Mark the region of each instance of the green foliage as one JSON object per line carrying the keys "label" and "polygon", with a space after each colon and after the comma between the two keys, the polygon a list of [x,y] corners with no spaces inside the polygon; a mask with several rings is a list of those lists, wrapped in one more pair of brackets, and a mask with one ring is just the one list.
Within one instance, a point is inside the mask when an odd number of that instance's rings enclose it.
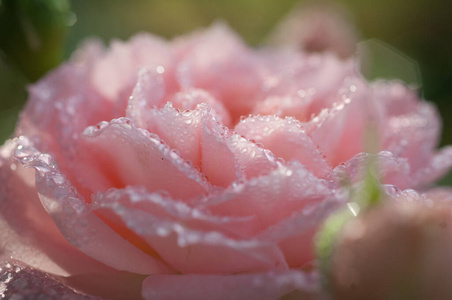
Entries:
{"label": "green foliage", "polygon": [[14,64],[31,80],[36,80],[46,72],[60,63],[63,57],[65,38],[68,26],[73,22],[74,15],[70,11],[70,4],[68,0],[2,0],[0,3],[0,49],[6,54],[8,59]]}

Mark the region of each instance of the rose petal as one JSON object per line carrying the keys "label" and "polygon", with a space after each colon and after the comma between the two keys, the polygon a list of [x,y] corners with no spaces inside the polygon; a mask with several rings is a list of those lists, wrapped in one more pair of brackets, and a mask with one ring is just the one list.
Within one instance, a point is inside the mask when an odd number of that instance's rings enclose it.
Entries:
{"label": "rose petal", "polygon": [[138,73],[138,80],[129,99],[126,114],[127,117],[134,121],[137,126],[141,128],[147,128],[149,118],[147,112],[149,110],[156,106],[160,106],[166,94],[166,87],[164,81],[163,76],[155,70],[147,69],[141,69]]}
{"label": "rose petal", "polygon": [[117,40],[111,41],[110,49],[101,59],[97,61],[90,79],[101,94],[112,101],[116,100],[121,91],[129,86],[133,86],[136,81],[136,77],[137,73],[140,68],[148,67],[152,69],[160,66],[164,69],[169,69],[172,64],[172,51],[167,42],[160,38],[149,34],[141,34],[135,36],[127,42]]}
{"label": "rose petal", "polygon": [[375,162],[376,166],[375,167],[379,177],[382,183],[396,185],[402,188],[407,188],[413,185],[414,183],[411,173],[411,169],[407,159],[394,156],[391,152],[386,151],[382,151],[376,154],[360,153],[352,158],[336,167],[333,172],[335,178],[338,178],[340,182],[355,184],[359,183],[367,170],[370,161]]}
{"label": "rose petal", "polygon": [[36,188],[42,204],[65,238],[73,245],[84,253],[113,268],[143,274],[166,271],[165,267],[160,263],[131,245],[99,219],[92,211],[88,209],[85,201],[58,170],[50,156],[38,152],[26,138],[18,138],[18,144],[15,156],[25,167],[33,167],[36,171]]}
{"label": "rose petal", "polygon": [[173,107],[171,103],[167,103],[162,109],[157,108],[149,109],[142,113],[143,117],[141,123],[143,124],[142,128],[146,128],[149,132],[154,133],[167,142],[170,147],[178,150],[183,158],[190,161],[195,166],[201,167],[201,145],[201,131],[202,123],[204,118],[212,119],[215,117],[209,106],[205,104],[200,104],[193,110],[182,112]]}
{"label": "rose petal", "polygon": [[346,200],[338,194],[332,194],[330,197],[320,202],[308,205],[300,211],[296,211],[280,222],[266,229],[257,236],[258,239],[275,243],[277,243],[280,248],[283,252],[287,262],[291,268],[302,267],[307,263],[311,261],[315,258],[314,247],[314,237],[318,228],[327,217],[341,206]]}
{"label": "rose petal", "polygon": [[[248,114],[256,100],[255,96],[259,90],[260,84],[259,65],[256,58],[244,44],[223,24],[216,24],[212,28],[194,36],[191,40],[180,42],[180,45],[176,45],[177,51],[184,53],[182,60],[177,67],[177,78],[182,88],[188,88],[193,87],[205,89],[216,98],[222,101],[224,105],[230,112],[233,120],[237,120],[242,115]],[[221,44],[221,51],[218,51],[218,44]]]}
{"label": "rose petal", "polygon": [[264,147],[272,151],[275,155],[283,158],[287,161],[296,160],[300,162],[318,177],[325,177],[332,169],[323,158],[323,156],[311,139],[306,133],[302,126],[302,124],[293,119],[282,119],[275,116],[267,116],[265,117],[250,117],[242,120],[236,125],[235,130],[246,137],[264,145]]}
{"label": "rose petal", "polygon": [[[144,185],[151,191],[158,190],[166,190],[173,196],[180,199],[185,199],[206,193],[209,189],[209,185],[198,171],[193,168],[190,164],[182,159],[178,153],[168,147],[158,136],[149,134],[149,132],[139,129],[132,125],[129,119],[124,118],[114,120],[109,123],[104,122],[96,127],[90,127],[86,129],[84,134],[85,138],[80,150],[80,164],[74,171],[85,181],[83,183],[93,191],[106,190],[112,187],[124,187],[128,185]],[[87,168],[91,170],[91,174],[86,174]]]}
{"label": "rose petal", "polygon": [[293,97],[300,97],[300,100],[308,99],[309,103],[306,107],[306,111],[303,115],[308,118],[319,113],[322,109],[329,108],[335,100],[337,92],[343,83],[345,78],[356,75],[355,66],[352,59],[343,61],[333,55],[329,54],[318,55],[314,54],[308,55],[298,52],[273,52],[262,55],[262,63],[268,67],[269,72],[265,78],[262,89],[272,96]]}
{"label": "rose petal", "polygon": [[449,146],[441,148],[437,153],[434,153],[431,159],[426,159],[427,163],[425,167],[419,169],[412,175],[414,184],[413,187],[423,187],[428,186],[443,176],[452,169],[452,147]]}
{"label": "rose petal", "polygon": [[450,187],[438,187],[427,190],[424,194],[428,199],[432,199],[435,203],[447,204],[451,205],[452,203],[452,188]]}
{"label": "rose petal", "polygon": [[201,139],[202,147],[201,151],[202,161],[202,171],[207,177],[212,184],[224,187],[229,186],[232,182],[241,177],[241,171],[237,163],[234,152],[233,153],[229,146],[230,141],[229,136],[229,130],[213,119],[204,119],[202,123],[201,132]]}
{"label": "rose petal", "polygon": [[140,236],[173,268],[183,273],[227,274],[268,270],[285,270],[287,266],[281,253],[275,245],[253,240],[239,240],[228,237],[216,231],[205,231],[191,228],[183,221],[159,217],[150,212],[136,209],[116,203],[112,205],[103,204],[102,209],[110,209],[112,213],[119,217],[126,226]]}
{"label": "rose petal", "polygon": [[241,178],[238,180],[246,180],[255,177],[267,174],[278,167],[282,162],[270,151],[257,144],[253,141],[245,138],[237,134],[232,134],[228,140],[228,146],[235,155],[236,162],[240,171]]}
{"label": "rose petal", "polygon": [[433,156],[432,160],[427,160],[427,166],[418,170],[413,172],[410,163],[407,158],[397,157],[392,153],[387,151],[382,151],[376,154],[360,153],[349,160],[337,166],[334,170],[330,179],[334,181],[338,179],[341,182],[349,182],[353,184],[358,183],[367,169],[369,161],[375,161],[379,177],[382,183],[395,185],[402,189],[417,187],[421,188],[427,186],[445,174],[452,166],[452,147],[446,147]]}
{"label": "rose petal", "polygon": [[[398,157],[407,157],[413,172],[424,167],[430,163],[429,159],[433,152],[439,141],[440,123],[438,114],[434,106],[428,103],[419,101],[415,93],[411,90],[399,83],[394,83],[390,84],[381,82],[374,86],[375,95],[377,100],[385,105],[386,121],[385,128],[382,138],[383,142],[382,145],[383,149],[391,152]],[[425,159],[418,159],[422,157]]]}
{"label": "rose petal", "polygon": [[102,297],[106,299],[116,300],[129,299],[141,299],[141,285],[146,275],[142,275],[121,271],[113,270],[109,272],[98,273],[88,273],[62,278],[60,279],[65,283],[79,291],[90,295]]}
{"label": "rose petal", "polygon": [[[157,134],[173,148],[178,150],[182,157],[190,161],[193,165],[198,167],[207,178],[211,184],[224,187],[228,186],[237,179],[244,177],[249,178],[267,172],[276,167],[276,161],[272,154],[249,141],[235,134],[230,134],[228,129],[219,122],[215,113],[206,103],[197,104],[196,109],[182,112],[172,107],[170,102],[160,109],[156,108],[147,110],[144,114],[145,122],[145,128],[149,131]],[[218,172],[219,168],[223,172]]]}
{"label": "rose petal", "polygon": [[2,299],[56,299],[87,300],[101,300],[102,298],[92,296],[84,295],[75,291],[50,275],[36,269],[24,265],[16,261],[6,262],[4,261],[0,263],[0,295]]}
{"label": "rose petal", "polygon": [[107,50],[103,43],[101,39],[97,38],[89,38],[84,41],[82,41],[79,47],[75,49],[71,56],[71,61],[76,63],[80,65],[87,64],[85,65],[91,66],[96,63],[97,60],[101,58],[105,54]]}
{"label": "rose petal", "polygon": [[[178,208],[166,198],[162,204],[162,197],[155,194],[136,194],[136,190],[112,191],[107,194],[97,194],[94,208],[109,212],[108,216],[115,215],[128,228],[144,239],[158,254],[163,260],[176,270],[185,273],[215,273],[227,274],[248,271],[258,271],[274,269],[286,269],[287,267],[278,248],[272,244],[250,240],[237,239],[232,237],[242,235],[234,231],[243,227],[247,223],[255,227],[255,221],[251,218],[217,217],[205,215],[199,210],[190,209],[179,202]],[[225,231],[227,235],[220,232]],[[219,255],[222,259],[218,260]]]}
{"label": "rose petal", "polygon": [[209,105],[215,112],[217,118],[223,125],[227,126],[231,126],[231,118],[227,110],[222,103],[216,99],[206,91],[199,89],[192,89],[185,90],[175,94],[171,101],[172,105],[176,108],[183,110],[191,110],[195,109],[198,104],[205,103]]}
{"label": "rose petal", "polygon": [[149,193],[144,187],[137,186],[133,187],[127,187],[123,189],[112,189],[106,192],[99,192],[93,196],[92,208],[99,211],[112,206],[120,204],[129,208],[144,211],[150,213],[159,218],[168,219],[175,221],[181,221],[192,229],[208,231],[219,231],[235,237],[249,236],[249,232],[255,231],[257,225],[257,221],[255,217],[220,217],[212,215],[209,211],[198,208],[193,208],[181,201],[172,199],[165,193]]}
{"label": "rose petal", "polygon": [[177,275],[152,275],[145,279],[143,286],[142,296],[146,299],[164,299],[168,300],[175,299],[214,299],[221,300],[225,299],[250,300],[278,299],[286,295],[294,292],[298,292],[297,299],[319,299],[323,298],[320,288],[320,282],[317,274],[311,274],[293,270],[282,272],[256,273],[252,274],[218,275],[199,275],[195,274]]}
{"label": "rose petal", "polygon": [[[12,160],[12,152],[16,145],[10,140],[0,148],[0,188],[2,192],[0,196],[0,224],[1,232],[0,255],[20,260],[33,267],[51,273],[64,276],[88,272],[100,272],[111,269],[87,256],[68,243],[61,234],[51,218],[44,209],[38,197],[35,185],[35,172],[25,168]],[[43,239],[47,242],[42,243]]]}
{"label": "rose petal", "polygon": [[[59,164],[59,168],[65,173],[72,182],[77,183],[76,177],[71,172],[72,168],[78,165],[78,145],[84,129],[105,119],[110,119],[114,105],[100,95],[89,80],[89,75],[92,71],[92,64],[85,64],[84,61],[94,59],[100,49],[96,49],[94,54],[88,53],[83,57],[67,64],[52,72],[43,79],[29,88],[30,98],[21,116],[15,136],[25,135],[34,142],[36,147],[42,152],[51,154]],[[82,187],[78,186],[80,192],[87,196]]]}
{"label": "rose petal", "polygon": [[52,72],[43,79],[29,88],[30,97],[25,108],[22,113],[15,136],[25,135],[34,140],[39,139],[41,150],[52,154],[60,163],[62,169],[67,170],[71,168],[76,150],[76,145],[86,127],[109,118],[112,113],[112,104],[99,95],[87,78],[90,71],[89,65],[70,63]]}
{"label": "rose petal", "polygon": [[376,99],[384,105],[385,109],[387,115],[391,117],[398,116],[402,116],[413,112],[417,110],[419,105],[419,98],[415,91],[410,89],[401,82],[397,82],[377,81],[372,86],[374,93]]}
{"label": "rose petal", "polygon": [[225,187],[229,186],[236,180],[244,180],[265,174],[276,168],[279,163],[274,155],[269,151],[260,147],[253,141],[248,140],[237,134],[231,133],[226,127],[212,119],[204,118],[202,126],[202,171],[212,182],[212,178],[219,183],[218,185]]}
{"label": "rose petal", "polygon": [[[320,146],[320,150],[326,155],[326,159],[334,166],[349,159],[364,150],[365,135],[369,139],[377,140],[380,135],[381,114],[382,114],[379,104],[375,102],[372,96],[371,91],[361,80],[354,78],[346,82],[341,95],[331,109],[324,110],[306,125],[306,130],[311,136],[314,142]],[[374,151],[377,149],[371,149],[367,151]],[[371,139],[371,135],[376,136]]]}
{"label": "rose petal", "polygon": [[288,116],[293,117],[300,121],[307,121],[311,118],[311,114],[310,107],[314,99],[313,99],[312,95],[308,95],[304,90],[299,90],[296,95],[275,96],[271,96],[267,97],[264,101],[258,102],[253,109],[252,114],[265,115],[273,115],[281,117],[285,117]]}
{"label": "rose petal", "polygon": [[313,175],[297,162],[295,161],[286,166],[280,165],[277,169],[265,175],[251,179],[242,183],[234,184],[219,195],[212,195],[197,205],[206,206],[215,214],[226,216],[256,216],[260,223],[260,228],[263,229],[278,222],[292,214],[295,211],[303,209],[306,205],[320,201],[331,193],[324,181],[319,179]]}

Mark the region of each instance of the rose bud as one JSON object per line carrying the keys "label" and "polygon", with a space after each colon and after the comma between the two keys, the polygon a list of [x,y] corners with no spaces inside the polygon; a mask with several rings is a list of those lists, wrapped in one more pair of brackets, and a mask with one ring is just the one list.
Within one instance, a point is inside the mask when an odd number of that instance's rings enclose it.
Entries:
{"label": "rose bud", "polygon": [[327,3],[306,5],[302,5],[293,10],[276,28],[270,37],[269,43],[273,45],[287,45],[306,52],[332,52],[342,58],[350,57],[354,54],[356,44],[358,40],[358,34],[353,25],[350,17],[344,8],[331,2]]}
{"label": "rose bud", "polygon": [[336,237],[326,274],[328,287],[336,299],[452,299],[452,288],[449,281],[452,275],[452,260],[450,254],[452,250],[452,217],[450,204],[439,203],[430,197],[425,195],[419,196],[413,191],[405,192],[398,196],[397,201],[391,200],[384,204],[367,211],[346,223]]}

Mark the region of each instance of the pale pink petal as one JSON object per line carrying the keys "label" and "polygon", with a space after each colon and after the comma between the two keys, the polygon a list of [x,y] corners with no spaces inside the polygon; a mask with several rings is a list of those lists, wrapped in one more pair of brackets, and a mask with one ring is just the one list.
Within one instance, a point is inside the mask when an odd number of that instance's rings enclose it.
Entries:
{"label": "pale pink petal", "polygon": [[[88,126],[110,118],[113,107],[112,103],[100,96],[92,85],[88,78],[91,71],[91,66],[76,61],[65,65],[48,75],[43,79],[29,88],[30,98],[20,117],[19,123],[16,132],[16,136],[23,135],[34,141],[36,146],[40,151],[51,154],[54,159],[59,162],[59,168],[67,175],[69,180],[77,184],[76,178],[71,171],[73,167],[78,165],[78,144],[83,134],[83,130]],[[88,197],[81,187],[77,186],[84,195]]]}
{"label": "pale pink petal", "polygon": [[438,187],[427,190],[424,194],[424,195],[430,199],[432,199],[436,202],[434,203],[452,204],[452,188],[450,187]]}
{"label": "pale pink petal", "polygon": [[35,185],[35,170],[27,169],[12,160],[12,152],[16,145],[11,141],[7,141],[5,145],[0,148],[0,188],[1,192],[0,199],[0,255],[20,260],[33,267],[51,273],[64,276],[88,272],[98,272],[112,270],[87,256],[68,243],[59,231],[52,219],[44,209],[39,199]]}
{"label": "pale pink petal", "polygon": [[91,295],[101,297],[104,299],[116,300],[129,299],[141,299],[141,288],[143,280],[145,279],[147,275],[142,275],[123,271],[111,270],[113,271],[100,273],[100,272],[87,273],[68,277],[61,278],[62,281],[78,291]]}
{"label": "pale pink petal", "polygon": [[158,254],[166,263],[176,270],[183,273],[228,274],[243,272],[252,272],[270,270],[286,270],[287,266],[283,257],[277,246],[272,244],[253,240],[244,240],[231,238],[217,231],[206,231],[193,229],[182,220],[174,220],[156,216],[152,213],[122,205],[118,203],[105,203],[101,206],[104,210],[109,209],[122,220],[127,227],[145,240]]}
{"label": "pale pink petal", "polygon": [[409,161],[413,172],[424,167],[430,163],[430,158],[439,142],[440,124],[438,113],[433,105],[426,102],[419,101],[416,93],[400,83],[388,83],[380,82],[374,86],[376,100],[383,103],[385,107],[386,118],[384,132],[382,138],[382,145],[383,149],[391,152],[395,155],[401,157],[406,157]]}
{"label": "pale pink petal", "polygon": [[270,96],[264,99],[266,100],[257,103],[253,109],[252,114],[265,115],[273,115],[281,117],[285,117],[290,116],[295,118],[300,121],[306,121],[310,119],[312,113],[310,109],[311,104],[314,99],[304,91],[300,90],[297,94],[293,95],[277,96]]}
{"label": "pale pink petal", "polygon": [[417,170],[412,176],[415,183],[415,187],[423,187],[431,185],[434,182],[442,177],[448,172],[452,169],[452,147],[448,146],[442,148],[432,155],[431,159],[425,159],[428,163],[423,167]]}
{"label": "pale pink petal", "polygon": [[[176,151],[169,148],[159,137],[141,129],[135,128],[129,119],[123,118],[114,120],[109,123],[104,122],[96,127],[90,127],[85,130],[84,143],[80,145],[79,164],[73,172],[78,174],[79,178],[83,178],[83,184],[89,187],[93,192],[114,187],[120,188],[129,185],[144,185],[151,191],[158,190],[166,190],[174,197],[184,199],[207,193],[209,185],[199,172],[190,164],[182,159]],[[86,174],[88,168],[90,173]]]}
{"label": "pale pink petal", "polygon": [[[223,24],[216,24],[210,29],[197,34],[188,41],[179,42],[176,46],[179,52],[183,53],[181,61],[177,67],[177,78],[182,88],[188,88],[192,87],[205,89],[216,98],[222,101],[224,105],[230,112],[233,120],[237,120],[242,115],[248,114],[256,101],[256,95],[259,91],[261,77],[259,71],[260,67],[256,58],[248,48]],[[218,51],[218,45],[221,45],[221,51]]]}
{"label": "pale pink petal", "polygon": [[105,98],[115,101],[122,90],[134,85],[137,80],[137,74],[139,69],[144,67],[155,68],[160,66],[164,69],[169,69],[173,63],[172,60],[172,52],[167,42],[158,37],[147,34],[135,35],[128,43],[117,40],[111,41],[110,49],[101,59],[97,61],[93,68],[93,72],[90,78],[97,89]]}
{"label": "pale pink petal", "polygon": [[254,216],[246,217],[221,217],[212,215],[209,211],[201,208],[193,208],[181,201],[172,199],[167,193],[150,193],[143,187],[136,186],[132,187],[127,187],[123,189],[112,189],[106,192],[99,192],[93,195],[93,203],[91,207],[97,211],[102,211],[104,207],[108,208],[110,206],[119,204],[134,209],[140,210],[152,214],[157,217],[177,221],[181,221],[192,229],[208,231],[219,231],[236,238],[241,237],[249,236],[251,232],[255,232],[258,223]]}
{"label": "pale pink petal", "polygon": [[220,101],[216,99],[206,91],[201,89],[195,89],[191,88],[177,93],[172,97],[171,102],[174,107],[179,109],[183,111],[186,110],[191,110],[195,109],[198,104],[205,103],[209,105],[214,110],[216,115],[218,119],[223,125],[227,126],[231,126],[231,118],[228,111]]}
{"label": "pale pink petal", "polygon": [[155,70],[147,69],[140,69],[138,73],[138,80],[128,101],[128,106],[126,112],[126,116],[134,121],[137,126],[141,128],[146,128],[148,120],[147,111],[148,110],[161,105],[166,94],[166,87],[164,81],[163,76]]}
{"label": "pale pink petal", "polygon": [[60,173],[49,155],[38,152],[26,138],[22,137],[17,140],[18,145],[15,154],[16,158],[26,167],[33,167],[36,171],[36,189],[42,204],[65,238],[74,246],[89,256],[114,268],[141,274],[147,274],[166,271],[165,267],[158,261],[133,246],[111,229],[88,208],[85,199],[77,193],[62,173]]}
{"label": "pale pink petal", "polygon": [[349,160],[337,166],[334,170],[331,180],[341,182],[348,182],[354,184],[359,182],[368,170],[369,162],[375,162],[376,169],[380,178],[381,183],[395,185],[402,189],[413,188],[424,188],[445,174],[452,166],[452,147],[446,147],[433,156],[433,158],[429,159],[426,167],[413,171],[407,158],[395,156],[392,152],[382,151],[376,154],[363,153],[359,153]]}
{"label": "pale pink petal", "polygon": [[204,118],[212,119],[216,117],[207,104],[199,104],[195,109],[187,111],[181,111],[173,107],[172,103],[168,103],[162,108],[149,108],[141,113],[141,127],[152,133],[156,134],[172,148],[178,150],[182,158],[190,161],[194,166],[201,167],[201,133],[202,123]]}
{"label": "pale pink petal", "polygon": [[308,205],[322,200],[330,194],[330,191],[326,184],[323,180],[317,178],[296,161],[295,161],[286,166],[280,165],[278,168],[263,176],[252,178],[250,180],[234,184],[218,195],[211,195],[201,203],[197,205],[206,206],[215,214],[226,216],[256,216],[262,230],[274,224],[289,216],[295,211],[300,210]]}
{"label": "pale pink petal", "polygon": [[280,222],[266,229],[257,236],[258,239],[275,243],[277,243],[280,248],[283,252],[287,262],[290,267],[303,267],[308,263],[312,262],[315,257],[314,248],[314,237],[317,231],[323,222],[329,215],[337,210],[347,200],[342,195],[338,193],[327,198],[320,202],[308,205],[300,211],[296,211]]}
{"label": "pale pink petal", "polygon": [[295,97],[294,100],[307,102],[305,107],[306,111],[302,114],[296,111],[297,115],[303,116],[302,122],[310,119],[312,115],[318,114],[322,109],[330,107],[335,100],[338,91],[347,77],[356,76],[355,66],[353,60],[342,61],[335,56],[330,54],[316,55],[308,55],[296,52],[273,52],[264,54],[261,58],[264,65],[268,66],[268,72],[264,79],[262,89],[267,92],[270,96]]}
{"label": "pale pink petal", "polygon": [[383,143],[382,148],[393,153],[395,155],[401,157],[406,157],[410,162],[412,169],[416,170],[425,166],[432,154],[439,141],[439,122],[435,110],[427,103],[419,104],[419,110],[410,114],[394,117],[387,118],[387,124],[386,131],[383,137]]}
{"label": "pale pink petal", "polygon": [[87,78],[90,71],[88,66],[75,63],[69,63],[56,70],[37,83],[29,87],[30,96],[26,106],[21,115],[15,136],[25,135],[33,139],[39,138],[45,151],[50,152],[61,161],[67,163],[68,158],[74,155],[76,142],[81,136],[84,129],[88,126],[110,118],[112,105],[98,94]]}
{"label": "pale pink petal", "polygon": [[252,179],[251,178],[267,174],[278,167],[282,163],[272,152],[253,141],[245,138],[238,134],[232,134],[228,140],[229,148],[234,153],[236,161],[242,177],[238,180]]}
{"label": "pale pink petal", "polygon": [[297,299],[322,299],[326,296],[321,293],[321,285],[319,276],[314,273],[307,273],[294,270],[280,272],[257,273],[228,275],[200,275],[196,274],[176,275],[154,275],[147,277],[143,283],[143,288],[142,295],[145,299],[168,300],[184,299],[188,300],[209,299],[225,300],[229,299],[244,300],[270,300],[282,298],[282,297],[292,295]]}
{"label": "pale pink petal", "polygon": [[97,60],[102,58],[105,54],[107,50],[101,39],[97,38],[88,38],[87,40],[83,41],[79,47],[73,52],[70,59],[71,61],[81,65],[85,64],[87,65],[91,65],[95,64]]}
{"label": "pale pink petal", "polygon": [[407,189],[403,190],[395,186],[387,185],[384,190],[388,197],[388,201],[405,202],[416,204],[430,208],[433,206],[441,206],[445,207],[447,206],[452,207],[452,189],[449,187],[437,187],[430,189],[426,190],[422,192],[411,189]]}
{"label": "pale pink petal", "polygon": [[[199,166],[204,174],[212,184],[225,187],[230,185],[234,180],[249,178],[266,173],[273,169],[277,166],[276,158],[267,150],[263,149],[252,142],[236,134],[231,134],[229,130],[209,114],[205,114],[201,121],[200,144],[201,149],[199,154],[201,160]],[[222,172],[218,172],[221,168]]]}
{"label": "pale pink petal", "polygon": [[[200,169],[213,185],[226,186],[237,178],[237,174],[234,154],[229,150],[226,139],[227,135],[221,125],[218,124],[215,113],[207,104],[203,103],[197,105],[195,109],[181,112],[179,109],[173,108],[172,103],[167,103],[162,109],[155,108],[144,110],[138,110],[141,115],[139,120],[142,127],[153,133],[157,134],[161,138],[168,143],[171,148],[178,150],[182,157],[187,160]],[[217,172],[218,168],[223,168],[223,172]],[[222,131],[221,138],[219,131]]]}
{"label": "pale pink petal", "polygon": [[[94,299],[98,300],[105,299],[141,299],[141,291],[142,281],[148,275],[142,275],[120,271],[108,268],[94,272],[86,273],[64,277],[54,275],[28,265],[20,261],[0,257],[0,297],[7,299],[53,299],[57,300],[64,299],[70,300],[81,299]],[[74,263],[80,262],[74,257]]]}
{"label": "pale pink petal", "polygon": [[224,187],[229,186],[234,181],[241,176],[240,169],[238,165],[234,154],[229,147],[229,130],[213,119],[204,119],[202,123],[201,140],[201,169],[212,184]]}
{"label": "pale pink petal", "polygon": [[[248,178],[265,173],[276,167],[276,162],[272,154],[264,149],[259,148],[256,144],[241,137],[236,134],[231,134],[228,129],[219,122],[215,111],[210,108],[208,104],[202,103],[196,106],[194,110],[181,111],[173,107],[171,103],[167,103],[163,108],[155,108],[149,109],[142,113],[143,126],[149,131],[156,134],[169,144],[171,148],[178,150],[183,158],[190,161],[194,166],[198,167],[207,178],[211,184],[226,187],[239,178]],[[219,168],[223,172],[218,172]]]}
{"label": "pale pink petal", "polygon": [[387,115],[392,117],[405,115],[413,112],[417,110],[420,103],[419,101],[419,97],[415,91],[410,89],[401,82],[394,82],[378,81],[372,85],[376,99],[384,105]]}
{"label": "pale pink petal", "polygon": [[376,154],[359,153],[347,161],[337,166],[333,171],[333,175],[340,183],[355,184],[359,183],[368,170],[369,163],[375,163],[375,167],[382,184],[390,184],[399,186],[401,188],[407,188],[416,184],[412,177],[411,173],[411,169],[407,159],[394,156],[391,152],[386,151],[382,151]]}
{"label": "pale pink petal", "polygon": [[0,297],[3,299],[42,299],[55,300],[60,299],[83,300],[101,300],[101,298],[85,295],[74,290],[70,287],[65,285],[62,281],[51,275],[23,264],[17,261],[0,261]]}
{"label": "pale pink petal", "polygon": [[[365,150],[370,151],[375,151],[378,149],[365,149],[365,137],[377,141],[380,135],[382,114],[380,105],[373,99],[371,90],[357,77],[352,80],[347,81],[332,108],[324,110],[306,125],[307,130],[314,142],[320,146],[320,150],[325,154],[327,161],[331,163],[333,167],[351,158],[355,155]],[[373,139],[370,135],[374,135]]]}
{"label": "pale pink petal", "polygon": [[62,66],[49,74],[42,80],[29,87],[29,92],[30,96],[24,111],[21,116],[20,122],[18,128],[18,134],[26,134],[30,135],[39,134],[44,139],[53,139],[58,141],[58,138],[66,140],[77,138],[74,134],[82,132],[85,127],[91,124],[100,122],[111,114],[112,105],[97,92],[88,79],[91,70],[89,65],[73,62]]}
{"label": "pale pink petal", "polygon": [[235,127],[235,131],[240,134],[259,143],[263,144],[265,148],[270,150],[277,156],[282,158],[287,161],[296,160],[303,164],[309,170],[318,177],[325,177],[332,169],[325,160],[322,153],[307,134],[304,129],[302,124],[294,119],[284,119],[274,116],[266,116],[264,117],[251,117],[244,119]]}

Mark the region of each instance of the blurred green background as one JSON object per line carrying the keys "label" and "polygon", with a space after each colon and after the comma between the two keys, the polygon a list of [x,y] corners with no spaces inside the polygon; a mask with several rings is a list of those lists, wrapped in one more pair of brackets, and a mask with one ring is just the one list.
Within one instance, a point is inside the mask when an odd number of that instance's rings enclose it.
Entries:
{"label": "blurred green background", "polygon": [[[4,140],[12,133],[17,116],[27,97],[25,86],[38,78],[46,71],[69,57],[78,44],[86,38],[95,36],[107,41],[112,38],[126,39],[138,31],[148,31],[167,37],[173,37],[200,27],[209,26],[214,20],[223,19],[251,45],[261,45],[277,23],[295,7],[309,1],[291,0],[90,0],[0,0],[0,86],[0,142]],[[422,96],[438,105],[444,124],[442,144],[452,143],[452,62],[452,10],[447,2],[443,0],[422,1],[418,0],[338,0],[349,12],[362,40],[376,38],[392,46],[417,61],[422,77]]]}

